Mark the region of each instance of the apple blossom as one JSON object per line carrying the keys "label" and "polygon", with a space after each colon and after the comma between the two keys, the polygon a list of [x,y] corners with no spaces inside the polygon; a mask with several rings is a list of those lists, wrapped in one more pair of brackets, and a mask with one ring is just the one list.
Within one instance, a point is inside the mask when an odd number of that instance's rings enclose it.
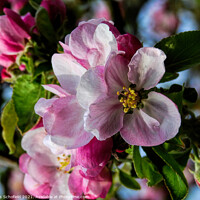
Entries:
{"label": "apple blossom", "polygon": [[[102,83],[102,76],[93,80],[92,85],[90,77],[97,76],[90,69],[85,73],[91,75],[89,76],[85,75],[81,80],[78,91],[82,91],[81,94],[77,94],[80,104],[83,102],[82,106],[88,105],[89,111],[85,120],[85,129],[95,135],[100,140],[105,140],[120,131],[122,138],[128,143],[132,145],[151,146],[158,145],[174,137],[178,132],[181,121],[177,106],[169,99],[165,96],[154,91],[147,93],[148,90],[156,86],[165,72],[164,63],[166,56],[161,50],[154,48],[147,47],[143,48],[140,48],[134,55],[130,61],[120,54],[113,54],[109,59],[106,65],[104,76],[105,81],[100,87],[98,83]],[[88,94],[92,97],[96,87],[98,88],[104,86],[107,88],[106,92],[95,94],[98,98],[94,103],[90,104],[88,97],[84,95],[86,91],[92,94]],[[92,87],[89,91],[86,89]]]}
{"label": "apple blossom", "polygon": [[66,150],[65,149],[65,154],[55,155],[51,153],[50,149],[43,144],[43,139],[47,135],[43,127],[36,129],[30,131],[25,134],[22,140],[22,148],[28,152],[26,154],[22,154],[19,161],[19,165],[22,172],[25,173],[24,184],[25,188],[27,192],[36,197],[41,198],[47,198],[55,184],[56,180],[58,179],[70,169],[72,165],[71,164],[71,152]]}
{"label": "apple blossom", "polygon": [[[1,45],[0,50],[0,64],[5,68],[2,72],[2,78],[8,77],[12,77],[11,76],[8,71],[6,73],[6,69],[15,62],[18,54],[22,51],[23,51],[27,41],[31,38],[30,33],[30,29],[34,24],[34,20],[32,16],[29,13],[24,17],[25,21],[16,13],[9,9],[5,8],[4,11],[6,15],[0,16],[0,25],[1,29],[0,34],[0,41]],[[24,70],[24,65],[22,65],[21,67],[20,65],[20,70]]]}
{"label": "apple blossom", "polygon": [[[76,96],[78,86],[82,77],[90,76],[90,74],[86,73],[86,69],[92,67],[93,74],[90,81],[100,86],[99,88],[95,87],[95,91],[91,92],[92,87],[88,86],[88,92],[83,90],[88,99],[90,104],[94,102],[98,97],[99,92],[105,92],[105,87],[101,84],[95,81],[96,77],[103,76],[104,66],[110,53],[113,52],[123,51],[125,56],[129,57],[136,52],[136,50],[142,46],[138,39],[129,34],[121,35],[119,36],[117,29],[110,23],[102,19],[98,19],[80,23],[78,27],[69,35],[66,38],[65,44],[62,44],[64,50],[64,54],[54,54],[52,58],[53,69],[55,74],[61,85],[61,87],[54,85],[43,86],[45,89],[57,95],[57,97],[50,100],[40,99],[35,106],[36,113],[42,117],[44,122],[44,126],[47,131],[47,133],[51,135],[52,141],[60,145],[65,145],[70,149],[82,146],[88,143],[93,137],[93,135],[84,130],[84,117],[87,111],[87,108],[79,106],[84,104],[84,100],[78,103]],[[98,52],[98,59],[93,59],[93,64],[91,64],[90,59],[93,53],[94,58],[97,54],[94,52]],[[77,95],[81,96],[81,91],[79,90]],[[86,52],[90,52],[91,56],[86,55]],[[128,50],[124,47],[129,46]],[[98,79],[101,83],[103,80]],[[115,36],[117,36],[117,41],[115,37]],[[92,93],[92,96],[88,95]]]}

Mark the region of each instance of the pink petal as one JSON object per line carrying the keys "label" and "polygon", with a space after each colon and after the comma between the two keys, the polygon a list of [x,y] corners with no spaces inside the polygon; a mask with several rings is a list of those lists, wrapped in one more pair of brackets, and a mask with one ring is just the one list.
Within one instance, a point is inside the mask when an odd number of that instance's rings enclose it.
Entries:
{"label": "pink petal", "polygon": [[105,83],[103,79],[103,73],[104,67],[95,67],[97,68],[92,68],[87,71],[81,78],[80,83],[77,89],[77,96],[76,94],[79,103],[83,108],[87,109],[91,103],[93,103],[100,95],[106,91],[106,87]]}
{"label": "pink petal", "polygon": [[34,109],[36,113],[37,114],[42,117],[44,116],[44,115],[48,110],[48,109],[54,102],[55,100],[56,102],[57,98],[48,99],[40,98],[36,104],[35,105]]}
{"label": "pink petal", "polygon": [[89,182],[86,192],[85,191],[86,198],[92,198],[96,197],[105,198],[112,184],[112,178],[111,173],[108,168],[105,167],[98,176],[97,176]]}
{"label": "pink petal", "polygon": [[[11,55],[16,55],[16,54],[24,49],[24,46],[21,44],[13,41],[9,39],[2,38],[0,34],[0,38],[1,44],[0,53]],[[14,35],[13,39],[17,39]],[[10,37],[9,35],[5,36],[8,37],[8,36]]]}
{"label": "pink petal", "polygon": [[4,8],[4,12],[8,17],[8,18],[10,21],[12,25],[12,26],[21,37],[29,39],[30,37],[29,32],[28,34],[28,29],[23,21],[20,16],[21,15],[19,15],[10,9]]}
{"label": "pink petal", "polygon": [[134,36],[128,33],[129,34],[120,35],[117,37],[118,49],[125,52],[125,57],[129,60],[131,60],[132,56],[135,54],[138,49],[142,47],[142,45],[138,39]]}
{"label": "pink petal", "polygon": [[123,107],[120,102],[119,103],[117,96],[116,98],[110,97],[102,97],[102,98],[98,100],[93,104],[90,106],[88,115],[86,121],[85,129],[90,132],[96,136],[98,140],[104,140],[114,135],[115,134],[122,128],[123,124],[123,118],[124,114]]}
{"label": "pink petal", "polygon": [[1,71],[1,76],[2,80],[9,78],[13,77],[12,76],[6,69],[7,68],[3,68]]}
{"label": "pink petal", "polygon": [[90,49],[94,48],[93,40],[93,36],[96,29],[96,25],[87,23],[84,23],[79,26],[70,34],[69,43],[70,48],[73,55],[80,59],[84,59],[87,57],[87,53]]}
{"label": "pink petal", "polygon": [[81,176],[79,172],[79,168],[75,168],[71,174],[70,174],[68,182],[68,187],[70,191],[73,196],[82,196],[84,191],[83,190],[84,185],[83,181],[83,177]]}
{"label": "pink petal", "polygon": [[23,149],[26,150],[28,155],[33,158],[37,160],[39,163],[50,166],[55,166],[58,164],[57,159],[57,157],[51,153],[51,151],[43,144],[43,140],[46,135],[46,133],[43,127],[41,128],[40,128],[28,131],[28,132],[23,136],[21,144]]}
{"label": "pink petal", "polygon": [[21,155],[19,159],[19,166],[20,170],[24,173],[28,173],[28,166],[31,159],[31,157],[27,154],[25,153]]}
{"label": "pink petal", "polygon": [[132,58],[129,64],[129,68],[128,77],[129,81],[136,85],[136,89],[139,90],[143,88],[147,90],[157,85],[157,84],[160,80],[165,72],[164,60],[166,59],[166,54],[165,56],[164,52],[159,49],[152,47],[145,47],[139,49]]}
{"label": "pink petal", "polygon": [[[29,12],[24,16],[22,16],[22,19],[26,25],[27,29],[28,27],[29,32],[33,31],[32,28],[34,28],[32,27],[36,25],[35,20],[35,19]],[[37,33],[36,28],[34,30],[35,33]]]}
{"label": "pink petal", "polygon": [[84,177],[88,178],[91,177],[95,177],[101,172],[105,165],[101,166],[97,166],[93,168],[89,168],[81,167],[80,174]]}
{"label": "pink petal", "polygon": [[37,197],[41,199],[47,199],[49,196],[51,189],[50,185],[48,183],[40,184],[34,180],[33,179],[30,175],[26,174],[24,180],[24,186],[27,192],[35,197]]}
{"label": "pink petal", "polygon": [[116,100],[117,98],[118,100],[117,91],[122,91],[123,86],[127,87],[131,84],[128,80],[127,74],[128,72],[128,60],[121,55],[120,54],[116,55],[114,52],[110,57],[106,65],[105,74],[105,80],[107,84],[108,88],[108,93],[116,96]]}
{"label": "pink petal", "polygon": [[[15,46],[24,44],[24,37],[20,35],[20,33],[16,31],[16,30],[9,19],[9,17],[5,15],[1,16],[0,15],[0,20],[1,28],[0,37],[1,43],[3,42],[5,46],[7,44],[5,43],[12,44],[14,46],[15,44]],[[7,54],[7,52],[3,52],[1,53]],[[2,46],[1,44],[1,48],[2,50]]]}
{"label": "pink petal", "polygon": [[40,160],[37,160],[31,159],[28,166],[27,171],[28,169],[28,174],[36,181],[40,184],[46,183],[50,183],[49,184],[51,187],[60,176],[62,173],[59,171],[57,169],[58,166],[52,166],[42,165],[40,162]]}
{"label": "pink petal", "polygon": [[58,85],[50,84],[46,85],[43,85],[44,89],[49,91],[55,94],[60,97],[65,97],[69,95],[67,92]]}
{"label": "pink petal", "polygon": [[81,175],[79,171],[79,168],[75,168],[71,174],[70,175],[68,184],[69,186],[70,192],[75,196],[80,196],[80,197],[84,194],[86,199],[95,199],[99,197],[104,198],[106,197],[106,195],[108,192],[112,183],[112,180],[110,171],[106,168],[103,169],[101,173],[97,176],[93,178],[85,178],[82,176]]}
{"label": "pink petal", "polygon": [[[88,169],[94,170],[92,169],[95,168],[100,167],[100,171],[106,165],[111,156],[112,146],[113,148],[113,142],[111,138],[107,139],[108,140],[100,141],[98,140],[94,137],[88,144],[84,146],[77,149],[76,157],[77,161],[77,164],[81,166],[87,170]],[[97,168],[95,175],[93,173],[93,176],[96,176],[100,172]],[[85,174],[88,175],[88,173]]]}
{"label": "pink petal", "polygon": [[0,65],[7,68],[12,65],[15,61],[16,59],[16,55],[12,55],[0,54]]}
{"label": "pink petal", "polygon": [[134,110],[134,113],[130,115],[130,114],[126,115],[124,119],[124,126],[121,131],[121,135],[125,140],[128,143],[132,145],[145,146],[153,146],[161,144],[166,141],[174,137],[178,132],[181,122],[180,115],[176,106],[173,102],[163,95],[155,92],[149,92],[147,100],[143,100],[144,108],[140,110]]}
{"label": "pink petal", "polygon": [[168,140],[174,137],[178,133],[181,122],[181,117],[176,104],[168,98],[165,96],[159,93],[155,92],[150,92],[148,95],[148,99],[147,99],[143,101],[144,105],[143,111],[160,122],[160,128],[162,132],[162,136],[163,140]]}
{"label": "pink petal", "polygon": [[63,89],[67,91],[68,93],[72,94],[76,94],[76,89],[80,81],[80,77],[85,73],[86,69],[83,67],[76,61],[72,55],[68,54],[64,53],[66,54],[54,54],[52,57],[52,63],[54,72]]}
{"label": "pink petal", "polygon": [[75,97],[73,96],[68,96],[68,97],[57,99],[51,106],[45,114],[43,118],[44,122],[44,126],[47,131],[51,136],[52,141],[60,145],[65,146],[65,144],[68,149],[75,148],[85,145],[93,138],[93,135],[89,133],[84,130],[84,123],[83,119],[85,112],[85,111],[78,103]]}
{"label": "pink petal", "polygon": [[134,114],[129,114],[125,115],[124,120],[124,125],[120,132],[122,137],[128,144],[142,146],[154,146],[160,143],[161,139],[160,136],[160,132],[159,128],[160,124],[157,120],[151,117],[145,113],[141,110],[137,110],[135,109],[133,113]]}

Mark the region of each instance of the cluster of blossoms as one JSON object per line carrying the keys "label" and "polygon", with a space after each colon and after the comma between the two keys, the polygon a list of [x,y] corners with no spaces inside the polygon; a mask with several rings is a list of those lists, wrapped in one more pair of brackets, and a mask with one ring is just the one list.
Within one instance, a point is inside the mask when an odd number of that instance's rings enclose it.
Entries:
{"label": "cluster of blossoms", "polygon": [[181,120],[177,107],[172,101],[165,96],[153,90],[162,77],[165,71],[164,62],[166,56],[161,50],[151,47],[143,47],[139,40],[131,34],[121,35],[111,22],[104,19],[98,19],[79,23],[79,25],[71,34],[66,36],[65,43],[60,42],[65,53],[53,55],[52,60],[53,71],[61,86],[51,84],[42,86],[47,90],[55,94],[54,98],[48,99],[41,98],[35,105],[35,112],[42,117],[42,122],[36,127],[25,134],[22,140],[22,148],[28,152],[20,157],[20,168],[25,174],[24,184],[27,191],[34,196],[40,198],[49,196],[51,200],[56,196],[61,195],[65,198],[80,199],[84,197],[88,199],[105,198],[112,183],[111,171],[108,167],[113,150],[113,140],[112,136],[119,132],[122,138],[130,145],[153,146],[158,145],[174,137],[178,132]]}
{"label": "cluster of blossoms", "polygon": [[[19,159],[20,177],[10,174],[7,184],[23,181],[19,189],[11,186],[9,194],[29,194],[40,199],[93,199],[104,198],[108,199],[117,194],[124,199],[119,183],[130,189],[142,189],[141,193],[145,193],[144,198],[157,199],[152,193],[159,195],[159,199],[166,195],[163,188],[163,182],[173,199],[184,199],[188,192],[188,185],[183,172],[190,156],[195,163],[193,175],[198,186],[200,181],[199,149],[200,139],[199,135],[200,119],[191,109],[198,98],[197,91],[189,86],[174,84],[167,88],[160,88],[159,83],[166,83],[177,78],[179,72],[200,64],[199,50],[200,45],[198,41],[200,31],[194,31],[182,33],[161,40],[153,47],[146,47],[134,36],[130,34],[121,34],[125,27],[142,35],[142,23],[133,23],[128,20],[132,10],[140,11],[134,2],[134,8],[126,1],[121,2],[91,1],[81,1],[75,2],[60,0],[39,0],[35,1],[21,0],[1,0],[0,5],[0,64],[1,82],[7,82],[12,88],[12,97],[3,109],[1,117],[2,135],[5,144],[0,143],[1,161],[5,162],[6,167],[15,167],[16,158]],[[176,15],[178,9],[172,10],[172,2],[166,1],[151,9],[152,28],[147,29],[163,37],[173,34],[179,25],[179,21]],[[113,16],[119,15],[116,21],[117,29],[112,21],[111,8]],[[144,192],[145,184],[149,186],[157,186]],[[160,190],[160,194],[154,191],[155,188]],[[134,178],[147,179],[141,181]],[[87,20],[92,17],[97,19]],[[78,27],[74,28],[78,21]],[[10,157],[6,145],[9,149]]]}
{"label": "cluster of blossoms", "polygon": [[[143,47],[140,41],[134,36],[130,34],[121,34],[111,21],[101,18],[79,23],[78,27],[65,37],[65,43],[60,42],[64,52],[52,55],[52,64],[54,73],[61,86],[52,84],[43,85],[44,89],[54,94],[54,98],[48,99],[42,98],[35,104],[35,111],[41,118],[40,122],[23,136],[22,147],[26,152],[20,156],[19,164],[21,171],[25,174],[24,183],[25,188],[28,193],[38,198],[61,199],[88,199],[105,198],[112,184],[112,157],[118,148],[113,136],[119,133],[120,137],[129,145],[146,146],[154,146],[159,145],[177,135],[181,122],[181,118],[177,106],[165,96],[155,91],[155,87],[165,73],[164,61],[167,57],[160,49],[149,47]],[[26,65],[22,62],[21,57],[28,52],[29,45],[32,41],[31,36],[40,34],[36,25],[35,18],[29,13],[22,17],[12,10],[4,8],[5,15],[0,16],[1,31],[0,36],[0,64],[3,68],[1,72],[1,78],[5,80],[12,78],[12,66],[17,67],[26,73]],[[55,1],[43,0],[40,6],[46,9],[52,22],[56,22],[58,10],[63,23],[66,12],[64,3],[59,0]]]}
{"label": "cluster of blossoms", "polygon": [[[0,44],[1,42],[0,51],[0,67],[4,67],[0,71],[2,80],[7,80],[12,78],[12,71],[11,66],[16,65],[18,66],[19,70],[24,71],[26,67],[24,63],[21,62],[21,56],[26,52],[28,47],[31,40],[31,35],[35,34],[37,35],[39,34],[36,25],[35,18],[28,12],[25,16],[21,16],[14,11],[19,11],[27,2],[26,0],[24,1],[9,1],[11,4],[12,10],[7,8],[3,9],[5,15],[0,16],[0,29],[1,27],[0,36]],[[49,17],[52,22],[56,21],[58,17],[58,12],[61,19],[62,23],[66,15],[66,8],[64,2],[61,0],[52,0],[54,1],[46,0],[42,0],[41,4],[40,6],[46,9],[49,15]],[[2,1],[2,5],[7,2]]]}
{"label": "cluster of blossoms", "polygon": [[[35,24],[34,18],[32,17],[30,13],[28,13],[23,17],[22,17],[13,11],[9,9],[5,8],[4,11],[6,15],[2,16],[0,16],[0,23],[1,27],[0,38],[1,47],[0,48],[0,65],[4,67],[3,68],[1,72],[1,77],[2,79],[11,78],[11,74],[7,70],[10,66],[16,62],[17,64],[18,62],[17,57],[24,49],[27,42],[27,41],[31,39],[30,32],[32,28]],[[23,64],[19,64],[19,69],[23,71],[24,69],[25,71],[25,65]]]}

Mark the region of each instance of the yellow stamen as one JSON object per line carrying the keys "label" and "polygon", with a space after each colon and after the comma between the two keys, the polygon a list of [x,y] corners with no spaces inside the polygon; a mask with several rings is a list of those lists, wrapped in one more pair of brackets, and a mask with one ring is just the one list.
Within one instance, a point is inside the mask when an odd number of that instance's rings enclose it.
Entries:
{"label": "yellow stamen", "polygon": [[120,102],[124,102],[123,96],[122,98],[121,96]]}
{"label": "yellow stamen", "polygon": [[70,155],[66,156],[65,154],[61,154],[63,155],[60,157],[61,156],[57,157],[58,162],[59,160],[60,167],[57,167],[58,172],[59,171],[63,171],[65,173],[69,172],[64,169],[69,165],[70,161]]}
{"label": "yellow stamen", "polygon": [[124,112],[127,113],[129,110],[129,108],[124,108]]}
{"label": "yellow stamen", "polygon": [[125,113],[126,113],[133,109],[137,108],[137,104],[140,99],[137,92],[133,89],[130,86],[128,89],[124,86],[123,85],[123,90],[121,91],[117,91],[117,95],[121,97],[119,100],[122,104],[124,108],[125,109],[123,109]]}

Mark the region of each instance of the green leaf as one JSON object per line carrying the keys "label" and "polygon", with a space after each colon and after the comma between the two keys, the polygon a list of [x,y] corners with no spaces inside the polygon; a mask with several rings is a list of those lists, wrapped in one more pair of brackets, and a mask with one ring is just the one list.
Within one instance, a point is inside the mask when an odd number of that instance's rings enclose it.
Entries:
{"label": "green leaf", "polygon": [[179,174],[175,172],[172,168],[166,165],[163,168],[163,173],[165,184],[166,184],[169,191],[172,199],[175,200],[180,200],[185,198],[188,192],[188,188],[187,184],[185,184],[184,180],[181,178]]}
{"label": "green leaf", "polygon": [[42,62],[44,63],[40,63],[34,70],[33,76],[36,77],[40,75],[44,72],[46,72],[52,70],[52,68],[51,63],[47,62]]}
{"label": "green leaf", "polygon": [[40,33],[47,39],[50,44],[56,44],[57,40],[56,38],[56,34],[54,30],[53,26],[49,18],[48,12],[42,7],[41,7],[37,10],[36,15],[36,25]]}
{"label": "green leaf", "polygon": [[130,175],[126,173],[121,170],[119,170],[119,178],[121,183],[126,187],[132,189],[137,190],[141,189],[141,188],[138,182]]}
{"label": "green leaf", "polygon": [[31,128],[36,122],[38,118],[38,114],[37,116],[34,111],[34,107],[35,103],[39,100],[39,98],[44,96],[44,90],[41,85],[41,79],[39,82],[36,80],[32,80],[32,77],[29,75],[24,75],[17,79],[17,80],[14,86],[13,91],[13,96],[12,96],[16,112],[19,120],[18,123],[18,127],[21,131],[22,133],[25,132]]}
{"label": "green leaf", "polygon": [[187,32],[184,32],[164,39],[159,42],[154,46],[164,51],[167,57],[165,61],[165,67],[167,72],[177,72],[182,71],[197,65],[200,64],[200,39],[199,41],[200,35],[200,31],[191,31]]}
{"label": "green leaf", "polygon": [[36,10],[38,9],[40,5],[42,0],[29,0],[29,4]]}
{"label": "green leaf", "polygon": [[164,95],[165,95],[173,101],[178,107],[180,113],[182,113],[182,108],[183,104],[182,106],[183,92],[183,86],[182,86],[175,84],[173,85],[172,85],[167,93],[164,93]]}
{"label": "green leaf", "polygon": [[186,196],[188,192],[188,186],[187,181],[184,175],[179,166],[179,165],[173,157],[173,156],[169,154],[160,146],[155,146],[157,147],[152,147],[153,151],[167,164],[162,167],[162,174],[163,174],[166,185],[171,195],[172,199],[177,200],[184,199]]}
{"label": "green leaf", "polygon": [[165,72],[164,76],[162,78],[159,83],[162,83],[170,81],[176,79],[179,75],[180,74],[176,73]]}
{"label": "green leaf", "polygon": [[163,177],[162,176],[158,171],[153,163],[151,163],[149,159],[146,157],[142,158],[139,151],[139,147],[138,146],[134,146],[133,149],[133,162],[136,173],[139,178],[146,178],[148,181],[148,185],[151,186],[155,185],[161,181],[162,181]]}
{"label": "green leaf", "polygon": [[18,120],[12,100],[10,100],[3,110],[1,118],[1,122],[3,130],[2,135],[3,138],[6,144],[9,149],[10,152],[8,153],[13,154],[15,152],[16,148],[15,144],[14,143],[14,136],[15,130],[17,123]]}

